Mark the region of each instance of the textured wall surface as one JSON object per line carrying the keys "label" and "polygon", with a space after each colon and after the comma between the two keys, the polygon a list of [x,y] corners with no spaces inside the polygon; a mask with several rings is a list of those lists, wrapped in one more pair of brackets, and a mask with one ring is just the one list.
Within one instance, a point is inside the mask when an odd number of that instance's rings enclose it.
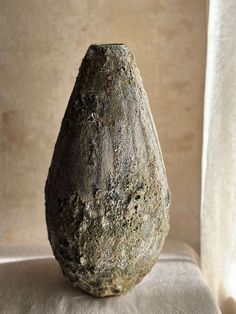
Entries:
{"label": "textured wall surface", "polygon": [[79,66],[88,46],[92,43],[109,42],[125,42],[135,55],[146,88],[157,127],[167,170],[170,188],[172,192],[171,223],[170,236],[185,240],[195,247],[199,247],[200,164],[201,152],[201,139],[205,57],[206,9],[205,0],[132,0],[62,1],[0,0],[0,171],[1,175],[0,186],[0,244],[23,243],[41,243],[47,240],[44,211],[44,186],[53,148],[64,112],[76,77]]}

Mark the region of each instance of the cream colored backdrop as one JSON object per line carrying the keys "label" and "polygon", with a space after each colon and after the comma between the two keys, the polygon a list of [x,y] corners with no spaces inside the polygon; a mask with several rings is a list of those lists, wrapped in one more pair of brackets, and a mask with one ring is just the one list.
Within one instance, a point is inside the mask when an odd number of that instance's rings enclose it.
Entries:
{"label": "cream colored backdrop", "polygon": [[0,179],[0,244],[41,243],[47,239],[44,217],[44,184],[61,120],[76,77],[79,66],[89,44],[101,42],[124,42],[130,47],[136,58],[150,101],[151,107],[158,130],[172,193],[171,226],[170,236],[187,241],[196,248],[199,249],[200,180],[201,138],[204,82],[206,25],[206,7],[205,0],[118,0],[71,0],[33,1],[29,0],[13,1],[0,0]]}

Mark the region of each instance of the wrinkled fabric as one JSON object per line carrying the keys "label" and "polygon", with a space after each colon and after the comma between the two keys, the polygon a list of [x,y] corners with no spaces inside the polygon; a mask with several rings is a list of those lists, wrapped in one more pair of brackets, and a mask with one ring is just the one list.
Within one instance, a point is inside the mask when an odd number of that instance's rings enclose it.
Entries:
{"label": "wrinkled fabric", "polygon": [[124,296],[110,297],[101,299],[92,297],[78,289],[74,288],[71,284],[62,274],[57,263],[51,254],[49,247],[42,248],[32,247],[22,247],[0,248],[0,313],[9,314],[22,314],[28,313],[39,314],[43,313],[70,314],[142,314],[214,314],[219,313],[212,296],[202,275],[198,263],[198,258],[194,251],[186,245],[176,242],[167,242],[159,261],[141,283]]}
{"label": "wrinkled fabric", "polygon": [[204,116],[202,172],[201,240],[201,251],[202,269],[216,298],[222,306],[232,298],[231,302],[236,310],[236,192],[236,0],[209,0],[208,44]]}

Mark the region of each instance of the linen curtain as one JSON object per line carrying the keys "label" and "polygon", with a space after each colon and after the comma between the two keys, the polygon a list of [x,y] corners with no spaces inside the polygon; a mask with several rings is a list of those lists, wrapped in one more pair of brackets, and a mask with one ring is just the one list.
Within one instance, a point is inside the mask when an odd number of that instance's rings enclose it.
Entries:
{"label": "linen curtain", "polygon": [[207,60],[205,94],[204,120],[203,141],[202,170],[201,228],[201,252],[202,268],[215,296],[218,300],[223,310],[228,313],[235,313],[236,287],[236,0],[209,0]]}

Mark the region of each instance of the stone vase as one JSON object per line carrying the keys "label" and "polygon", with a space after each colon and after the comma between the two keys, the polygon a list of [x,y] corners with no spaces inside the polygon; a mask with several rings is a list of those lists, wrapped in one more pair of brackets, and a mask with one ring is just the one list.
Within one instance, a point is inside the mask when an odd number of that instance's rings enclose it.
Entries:
{"label": "stone vase", "polygon": [[151,269],[156,262],[169,229],[169,213],[170,195],[160,147],[155,127],[149,107],[148,99],[143,87],[142,81],[132,53],[124,44],[104,44],[90,46],[82,62],[77,79],[64,116],[54,152],[45,188],[46,200],[46,219],[49,239],[55,256],[59,263],[65,276],[69,278],[74,286],[78,287],[92,295],[100,297],[123,294],[138,283]]}

